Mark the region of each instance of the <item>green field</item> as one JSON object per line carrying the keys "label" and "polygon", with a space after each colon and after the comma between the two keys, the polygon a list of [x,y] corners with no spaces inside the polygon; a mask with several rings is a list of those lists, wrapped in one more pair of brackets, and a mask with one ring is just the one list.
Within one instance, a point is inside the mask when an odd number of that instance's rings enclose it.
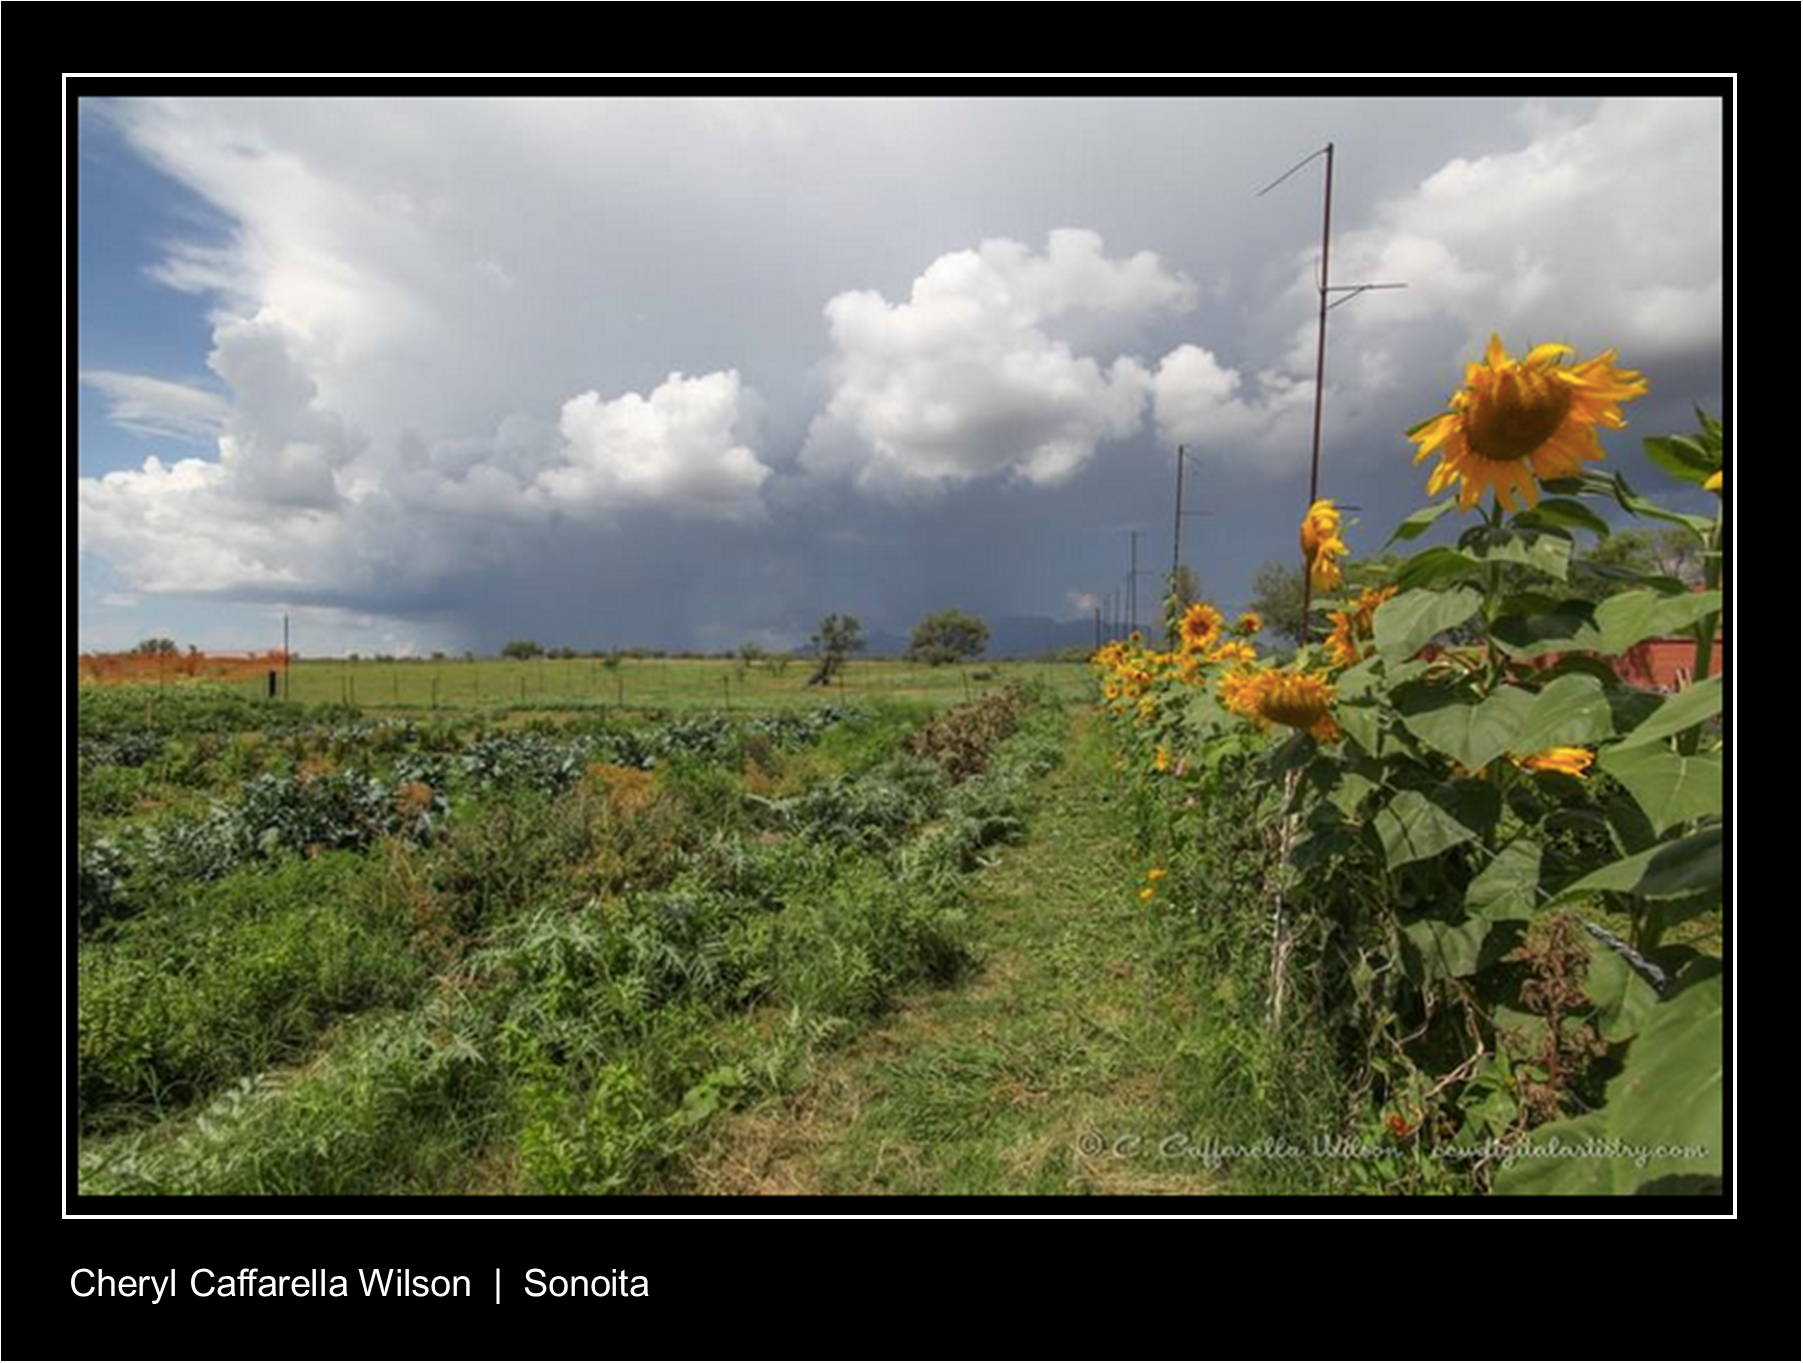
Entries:
{"label": "green field", "polygon": [[[830,687],[808,687],[811,662],[798,658],[781,667],[761,662],[744,667],[725,659],[623,659],[612,668],[600,659],[347,661],[340,659],[299,660],[289,679],[289,699],[303,703],[351,703],[368,710],[484,709],[512,705],[553,708],[623,707],[629,710],[775,709],[870,697],[923,701],[939,706],[962,702],[1016,681],[1042,680],[1067,699],[1086,693],[1087,669],[1078,663],[1006,662],[937,667],[885,660],[852,661]],[[262,682],[240,685],[245,694],[262,694]]]}

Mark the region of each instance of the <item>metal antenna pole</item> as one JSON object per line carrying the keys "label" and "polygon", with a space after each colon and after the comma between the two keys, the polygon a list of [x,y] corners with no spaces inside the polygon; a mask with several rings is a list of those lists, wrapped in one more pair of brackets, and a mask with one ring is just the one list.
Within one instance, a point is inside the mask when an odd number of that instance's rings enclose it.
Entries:
{"label": "metal antenna pole", "polygon": [[1137,564],[1137,541],[1139,537],[1139,531],[1130,531],[1130,571],[1128,577],[1128,631],[1130,635],[1137,630],[1136,580],[1138,575]]}
{"label": "metal antenna pole", "polygon": [[[1321,258],[1319,277],[1319,308],[1309,495],[1311,505],[1318,499],[1324,384],[1324,374],[1330,264],[1332,193],[1335,145],[1330,141],[1325,147],[1325,174]],[[1307,612],[1305,588],[1305,618]]]}
{"label": "metal antenna pole", "polygon": [[[1178,450],[1173,535],[1173,550],[1170,586],[1170,595],[1175,596],[1178,589],[1178,577],[1181,564],[1181,529],[1183,513],[1183,475],[1186,447],[1180,443]],[[1173,643],[1176,626],[1172,621],[1167,628],[1167,644]]]}
{"label": "metal antenna pole", "polygon": [[[1333,286],[1330,280],[1331,220],[1335,146],[1330,140],[1322,149],[1307,156],[1260,191],[1256,197],[1263,196],[1318,156],[1325,160],[1321,253],[1317,283],[1318,301],[1317,355],[1316,360],[1308,505],[1312,507],[1319,498],[1319,481],[1322,435],[1327,314],[1330,309],[1366,291],[1407,287],[1399,283],[1371,283],[1349,286]],[[1303,644],[1307,642],[1312,601],[1312,578],[1305,568],[1304,576],[1301,631]],[[1329,302],[1330,293],[1343,293],[1345,297]]]}

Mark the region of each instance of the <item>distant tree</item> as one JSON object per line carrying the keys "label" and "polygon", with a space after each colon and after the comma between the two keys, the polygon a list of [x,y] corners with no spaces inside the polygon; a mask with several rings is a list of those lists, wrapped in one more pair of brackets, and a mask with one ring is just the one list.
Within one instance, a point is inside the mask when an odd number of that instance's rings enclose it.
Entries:
{"label": "distant tree", "polygon": [[541,656],[544,651],[542,647],[537,641],[529,639],[518,639],[507,642],[501,650],[501,655],[507,658],[525,660]]}
{"label": "distant tree", "polygon": [[135,654],[161,656],[173,655],[178,652],[178,646],[173,639],[159,636],[142,639],[132,650]]}
{"label": "distant tree", "polygon": [[980,656],[988,645],[991,632],[983,620],[955,609],[948,609],[923,618],[914,628],[909,646],[904,656],[910,661],[923,662],[936,666]]}
{"label": "distant tree", "polygon": [[442,650],[433,650],[430,655],[431,660],[435,662],[441,662],[446,660],[446,653]]}
{"label": "distant tree", "polygon": [[1299,645],[1304,641],[1303,611],[1304,579],[1300,562],[1285,561],[1267,561],[1258,570],[1253,579],[1250,609],[1262,617],[1266,629]]}
{"label": "distant tree", "polygon": [[545,657],[557,660],[569,660],[574,659],[578,656],[577,652],[573,647],[565,646],[559,646],[546,650]]}
{"label": "distant tree", "polygon": [[809,646],[817,661],[815,669],[809,678],[808,686],[826,685],[845,664],[847,656],[862,650],[866,645],[858,617],[848,614],[842,616],[835,613],[824,617],[809,641]]}

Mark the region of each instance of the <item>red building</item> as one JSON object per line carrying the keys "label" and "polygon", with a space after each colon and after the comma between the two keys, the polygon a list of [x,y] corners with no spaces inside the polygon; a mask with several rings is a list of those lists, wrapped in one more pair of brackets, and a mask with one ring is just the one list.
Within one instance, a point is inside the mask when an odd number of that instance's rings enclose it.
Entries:
{"label": "red building", "polygon": [[[1675,691],[1693,680],[1692,672],[1695,662],[1696,640],[1681,636],[1643,641],[1616,659],[1616,670],[1623,680],[1635,685],[1666,692]],[[1722,672],[1723,638],[1718,634],[1711,656],[1711,675]]]}

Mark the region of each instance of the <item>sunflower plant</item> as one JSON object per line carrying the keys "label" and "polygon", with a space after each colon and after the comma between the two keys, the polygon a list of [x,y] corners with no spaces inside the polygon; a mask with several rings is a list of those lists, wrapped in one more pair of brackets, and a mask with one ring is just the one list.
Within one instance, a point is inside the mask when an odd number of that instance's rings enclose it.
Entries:
{"label": "sunflower plant", "polygon": [[[1623,405],[1647,392],[1647,380],[1607,352],[1575,364],[1566,345],[1536,345],[1516,360],[1495,337],[1445,411],[1409,432],[1418,460],[1440,456],[1427,490],[1448,494],[1404,519],[1388,542],[1406,555],[1361,591],[1344,584],[1345,528],[1331,501],[1309,507],[1301,544],[1318,588],[1347,592],[1327,602],[1327,629],[1286,661],[1222,655],[1219,613],[1181,622],[1174,655],[1123,652],[1105,668],[1128,741],[1150,756],[1160,748],[1205,792],[1210,753],[1257,753],[1281,828],[1269,883],[1280,888],[1272,980],[1304,968],[1367,1036],[1355,1081],[1372,1128],[1404,1105],[1418,1171],[1445,1166],[1424,1156],[1437,1146],[1595,1139],[1678,1149],[1647,1161],[1483,1159],[1466,1166],[1477,1186],[1520,1192],[1701,1190],[1721,1175],[1720,962],[1675,939],[1722,913],[1723,814],[1722,684],[1711,668],[1723,603],[1721,556],[1726,431],[1701,413],[1697,433],[1645,441],[1653,466],[1719,498],[1711,518],[1672,510],[1636,493],[1619,471],[1606,471],[1597,431],[1624,426]],[[1570,589],[1578,539],[1612,533],[1601,508],[1688,527],[1704,555],[1704,589],[1622,570],[1615,595],[1591,603]],[[1648,640],[1689,632],[1697,643],[1689,679],[1669,695],[1631,685],[1619,662]],[[1412,546],[1449,517],[1468,519],[1445,544]],[[1299,957],[1284,934],[1315,945]]]}

